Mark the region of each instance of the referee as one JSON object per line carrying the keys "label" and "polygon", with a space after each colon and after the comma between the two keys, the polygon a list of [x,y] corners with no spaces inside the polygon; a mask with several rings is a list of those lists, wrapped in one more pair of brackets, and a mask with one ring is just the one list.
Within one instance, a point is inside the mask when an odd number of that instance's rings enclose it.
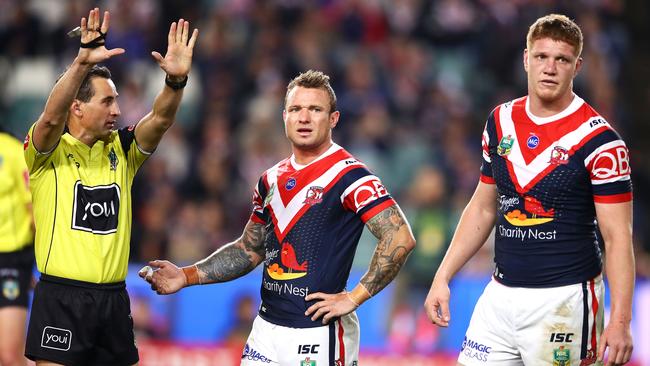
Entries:
{"label": "referee", "polygon": [[134,176],[142,164],[155,149],[167,129],[173,124],[191,65],[193,49],[199,32],[195,29],[190,35],[188,22],[182,19],[171,24],[168,36],[168,48],[165,57],[154,51],[152,55],[166,74],[165,85],[154,101],[153,109],[135,125],[114,131],[120,112],[117,100],[118,95],[109,70],[96,64],[125,52],[122,48],[108,49],[104,45],[111,15],[106,10],[100,23],[99,8],[94,8],[80,23],[81,45],[77,57],[57,82],[50,94],[43,112],[27,134],[25,145],[25,158],[30,175],[36,226],[35,255],[41,278],[35,289],[33,306],[29,323],[25,355],[39,364],[90,365],[134,365],[139,359],[134,337],[129,299],[125,288],[132,218],[131,205],[131,187]]}
{"label": "referee", "polygon": [[27,317],[28,297],[34,260],[33,240],[34,236],[31,209],[31,195],[29,191],[27,170],[22,153],[22,147],[20,141],[8,134],[3,132],[0,127],[0,311],[0,365],[7,366],[18,366],[26,365],[26,360],[23,355],[25,336],[25,325]]}

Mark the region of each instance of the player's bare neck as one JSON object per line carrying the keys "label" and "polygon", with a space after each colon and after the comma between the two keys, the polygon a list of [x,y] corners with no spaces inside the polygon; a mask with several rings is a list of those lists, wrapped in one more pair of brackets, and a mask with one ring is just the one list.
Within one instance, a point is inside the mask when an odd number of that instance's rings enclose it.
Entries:
{"label": "player's bare neck", "polygon": [[540,98],[533,95],[529,95],[529,105],[530,111],[534,116],[543,118],[546,117],[550,117],[558,114],[565,110],[570,105],[574,98],[574,94],[572,92],[567,95],[553,100],[544,100]]}
{"label": "player's bare neck", "polygon": [[324,153],[333,145],[333,141],[329,141],[329,143],[323,144],[316,148],[305,148],[297,146],[293,146],[293,152],[294,158],[296,163],[303,165],[307,165],[309,164],[318,158]]}
{"label": "player's bare neck", "polygon": [[68,123],[69,130],[69,134],[79,141],[90,147],[92,147],[99,139],[93,135],[89,133],[81,127],[74,124]]}

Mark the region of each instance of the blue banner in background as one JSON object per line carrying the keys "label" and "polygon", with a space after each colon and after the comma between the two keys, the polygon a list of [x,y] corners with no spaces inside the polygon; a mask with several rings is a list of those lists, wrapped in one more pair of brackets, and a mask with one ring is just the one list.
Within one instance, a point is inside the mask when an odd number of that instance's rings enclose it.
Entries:
{"label": "blue banner in background", "polygon": [[[231,282],[191,287],[172,295],[162,296],[155,293],[148,284],[136,275],[141,266],[134,264],[129,269],[127,284],[132,303],[133,316],[138,339],[150,339],[195,344],[244,344],[259,305],[261,273],[259,268],[241,278]],[[396,299],[395,286],[391,285],[363,304],[357,311],[361,326],[361,349],[366,351],[397,354],[432,354],[438,352],[456,354],[460,348],[475,305],[490,277],[486,276],[466,275],[460,273],[450,285],[451,295],[451,322],[449,328],[443,329],[428,324],[428,320],[423,318],[423,301],[412,305],[404,317],[395,310]],[[637,284],[632,325],[636,346],[634,351],[645,348],[641,343],[650,339],[650,324],[646,324],[650,318],[650,282],[640,280]],[[348,284],[348,289],[357,284],[364,272],[352,270]],[[609,296],[606,290],[605,307],[606,318],[609,311]],[[421,343],[417,345],[399,346],[400,342]],[[426,292],[414,297],[424,299]],[[424,327],[417,320],[427,323]]]}
{"label": "blue banner in background", "polygon": [[[259,307],[261,274],[259,268],[241,278],[231,282],[191,287],[172,295],[162,296],[155,293],[146,282],[137,276],[137,272],[142,266],[135,264],[129,268],[129,274],[126,281],[132,303],[133,315],[139,337],[148,336],[153,338],[192,343],[212,343],[237,342],[244,341]],[[452,284],[452,302],[453,320],[449,328],[441,330],[436,338],[437,344],[430,350],[448,350],[457,351],[461,343],[475,303],[489,278],[459,277]],[[363,304],[357,311],[361,326],[361,348],[382,352],[389,348],[390,333],[393,320],[394,285],[390,285],[373,298]],[[363,271],[352,271],[348,283],[348,289],[356,285],[363,274]],[[419,304],[413,309],[413,316],[423,310],[423,304]]]}

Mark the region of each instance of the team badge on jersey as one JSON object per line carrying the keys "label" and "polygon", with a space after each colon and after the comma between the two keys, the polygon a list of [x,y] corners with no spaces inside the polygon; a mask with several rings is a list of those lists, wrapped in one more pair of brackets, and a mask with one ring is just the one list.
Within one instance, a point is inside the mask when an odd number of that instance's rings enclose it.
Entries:
{"label": "team badge on jersey", "polygon": [[503,136],[498,146],[497,147],[497,154],[500,156],[504,156],[508,155],[511,151],[512,147],[514,143],[514,137],[513,139],[511,135],[506,135],[508,136]]}
{"label": "team badge on jersey", "polygon": [[554,349],[553,352],[553,366],[571,366],[571,362],[570,351],[569,349],[565,349],[564,346],[560,346],[558,349]]}
{"label": "team badge on jersey", "polygon": [[110,169],[114,171],[116,170],[118,162],[119,161],[115,152],[113,148],[112,147],[108,155],[109,160],[110,164]]}
{"label": "team badge on jersey", "polygon": [[26,149],[27,151],[27,149],[29,145],[30,138],[29,133],[25,136],[23,147],[25,151]]}
{"label": "team badge on jersey", "polygon": [[11,301],[15,300],[20,294],[20,290],[18,282],[14,279],[8,279],[3,282],[2,289],[3,296],[7,299]]}
{"label": "team badge on jersey", "polygon": [[307,357],[306,359],[300,362],[300,366],[316,366],[316,362],[315,360],[311,360],[310,357]]}
{"label": "team badge on jersey", "polygon": [[303,203],[309,204],[311,206],[322,202],[323,198],[324,188],[322,187],[316,186],[312,186],[307,191],[305,200]]}
{"label": "team badge on jersey", "polygon": [[560,165],[567,164],[569,159],[569,152],[567,149],[560,146],[555,146],[551,152],[551,157],[549,161],[550,164],[556,165]]}
{"label": "team badge on jersey", "polygon": [[527,147],[531,149],[535,149],[539,144],[540,140],[539,137],[534,134],[530,134],[532,135],[527,139]]}

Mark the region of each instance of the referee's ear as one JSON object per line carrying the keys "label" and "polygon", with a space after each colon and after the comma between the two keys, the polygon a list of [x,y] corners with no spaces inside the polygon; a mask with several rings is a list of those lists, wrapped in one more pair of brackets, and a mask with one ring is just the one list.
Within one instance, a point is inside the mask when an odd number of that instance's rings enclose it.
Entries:
{"label": "referee's ear", "polygon": [[70,107],[70,113],[74,115],[75,117],[80,118],[83,116],[83,112],[81,109],[81,101],[77,99],[74,99]]}

